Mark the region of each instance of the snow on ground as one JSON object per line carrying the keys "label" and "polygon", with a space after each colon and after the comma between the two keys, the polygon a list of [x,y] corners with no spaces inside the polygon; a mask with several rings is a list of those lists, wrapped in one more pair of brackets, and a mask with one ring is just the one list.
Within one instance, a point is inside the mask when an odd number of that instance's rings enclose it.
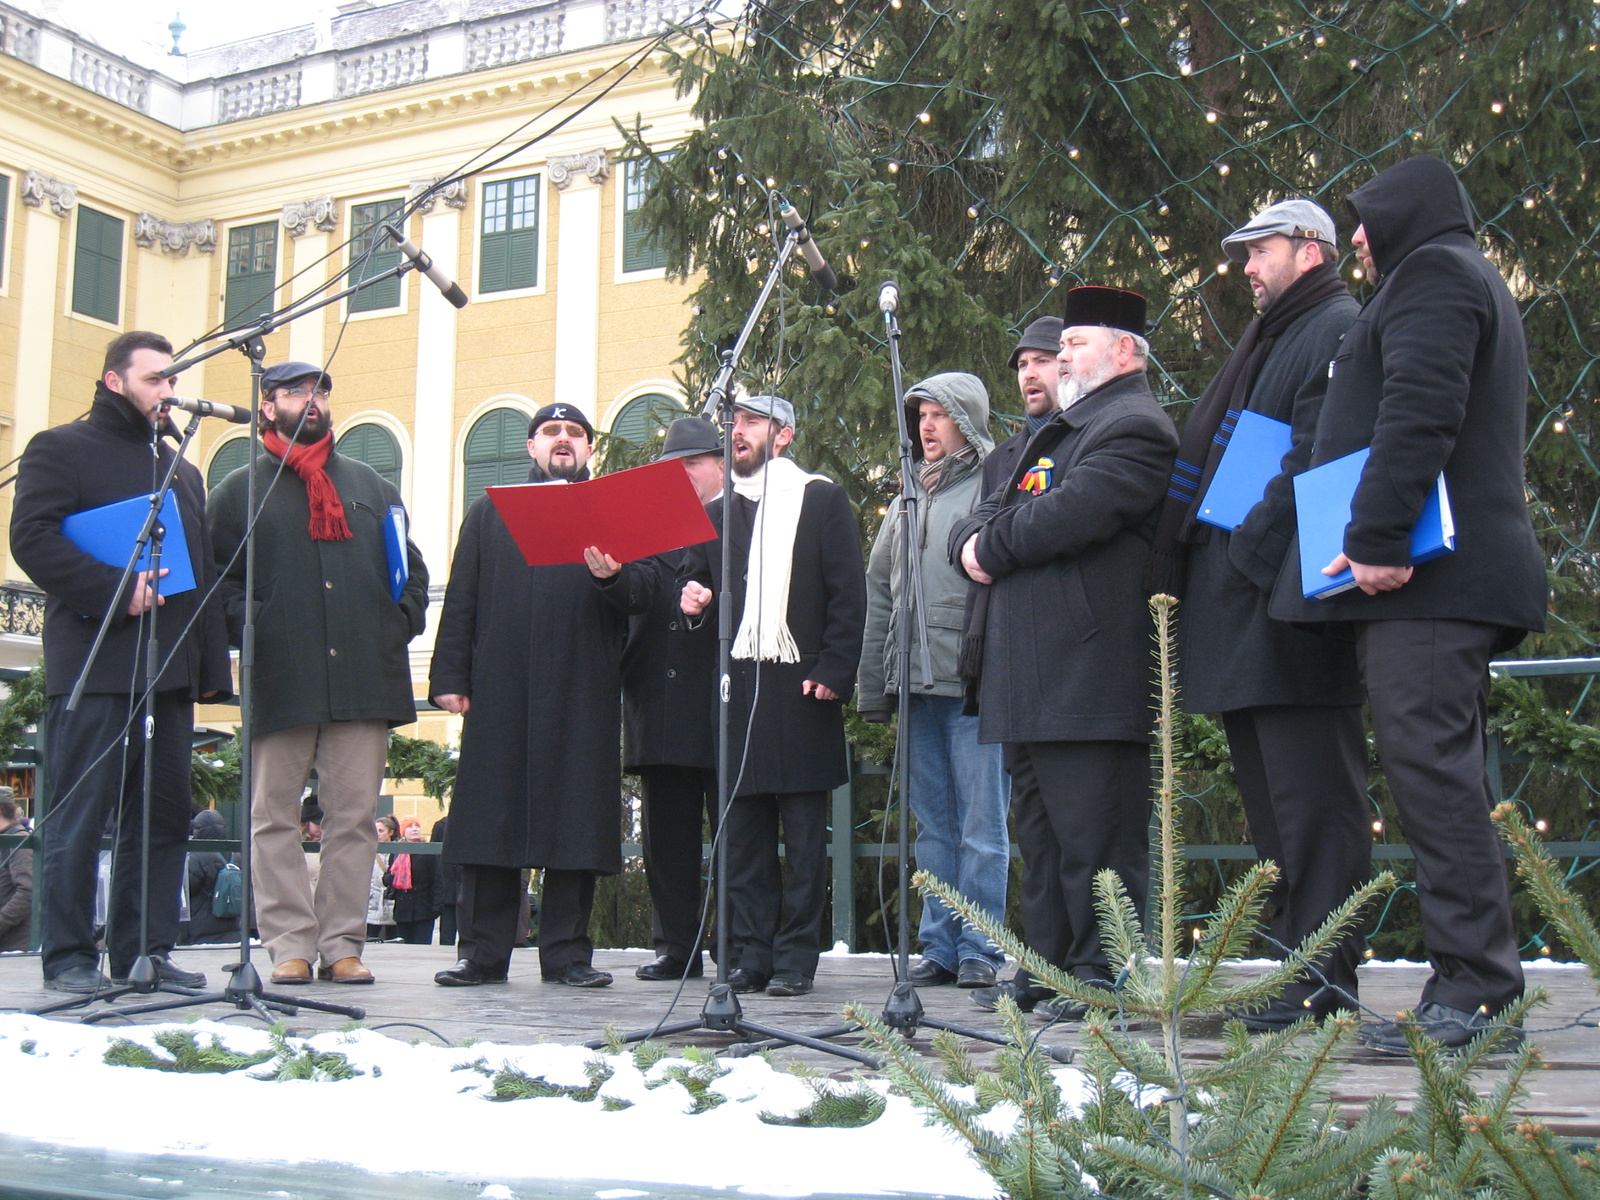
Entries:
{"label": "snow on ground", "polygon": [[[461,1174],[483,1179],[590,1179],[734,1189],[753,1195],[921,1193],[984,1199],[998,1191],[951,1134],[930,1126],[906,1098],[890,1095],[881,1118],[857,1130],[764,1125],[758,1113],[793,1114],[814,1097],[803,1080],[758,1058],[716,1060],[731,1070],[711,1085],[728,1100],[697,1116],[683,1083],[646,1087],[672,1065],[693,1066],[683,1058],[666,1059],[641,1073],[630,1054],[604,1055],[573,1045],[414,1045],[368,1030],[322,1033],[308,1040],[312,1049],[342,1053],[364,1075],[348,1080],[276,1082],[251,1078],[247,1070],[223,1074],[186,1074],[104,1064],[107,1045],[121,1037],[154,1048],[157,1031],[176,1029],[195,1033],[205,1047],[214,1033],[231,1050],[247,1053],[271,1047],[266,1031],[211,1021],[105,1029],[23,1015],[0,1015],[0,1086],[7,1097],[7,1134],[43,1142],[140,1154],[174,1153],[253,1162],[338,1162],[378,1172]],[[471,1066],[508,1066],[558,1085],[586,1085],[585,1066],[600,1057],[615,1071],[592,1103],[560,1098],[491,1102],[488,1078]],[[412,1114],[410,1138],[351,1136],[377,1113]],[[1079,1073],[1066,1067],[1056,1072],[1069,1096],[1082,1093]],[[345,1120],[307,1120],[308,1113],[363,1115],[355,1127]],[[606,1112],[604,1099],[632,1101],[632,1107]]]}

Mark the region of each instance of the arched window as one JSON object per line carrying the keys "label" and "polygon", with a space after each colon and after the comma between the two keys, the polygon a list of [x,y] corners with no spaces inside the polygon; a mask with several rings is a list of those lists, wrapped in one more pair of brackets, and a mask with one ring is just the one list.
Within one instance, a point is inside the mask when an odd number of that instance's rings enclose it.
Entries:
{"label": "arched window", "polygon": [[207,490],[213,489],[232,472],[245,464],[248,458],[250,441],[247,435],[226,440],[215,452],[207,470]]}
{"label": "arched window", "polygon": [[389,430],[379,424],[368,422],[352,426],[338,439],[337,446],[340,454],[366,464],[398,489],[401,481],[401,458],[397,440]]}
{"label": "arched window", "polygon": [[673,397],[658,392],[639,396],[627,403],[612,423],[611,434],[636,446],[643,446],[658,437],[666,425],[684,413],[681,403]]}
{"label": "arched window", "polygon": [[469,506],[491,486],[508,485],[526,482],[531,464],[527,450],[529,415],[516,408],[501,408],[490,411],[476,421],[466,437],[463,462],[464,504]]}

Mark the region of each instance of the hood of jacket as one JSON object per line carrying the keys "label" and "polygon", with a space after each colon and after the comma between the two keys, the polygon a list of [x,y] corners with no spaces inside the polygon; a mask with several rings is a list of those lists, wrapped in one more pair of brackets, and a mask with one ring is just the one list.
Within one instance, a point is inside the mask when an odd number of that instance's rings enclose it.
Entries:
{"label": "hood of jacket", "polygon": [[1349,195],[1347,201],[1358,223],[1363,225],[1380,282],[1413,250],[1446,234],[1457,233],[1472,236],[1478,227],[1471,200],[1447,163],[1432,155],[1418,155],[1392,166]]}
{"label": "hood of jacket", "polygon": [[226,822],[219,812],[209,809],[204,809],[194,815],[191,821],[190,837],[200,840],[219,840],[226,837]]}
{"label": "hood of jacket", "polygon": [[946,372],[926,378],[908,390],[905,397],[908,427],[912,432],[914,462],[924,458],[920,439],[915,433],[918,420],[918,409],[922,399],[932,399],[944,408],[968,442],[978,448],[980,461],[992,451],[995,443],[989,429],[989,400],[985,386],[977,376],[962,372]]}

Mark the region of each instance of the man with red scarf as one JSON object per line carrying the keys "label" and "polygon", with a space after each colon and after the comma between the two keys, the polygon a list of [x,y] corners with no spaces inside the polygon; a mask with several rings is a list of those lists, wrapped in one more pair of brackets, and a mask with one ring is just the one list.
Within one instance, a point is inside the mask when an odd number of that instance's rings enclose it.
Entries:
{"label": "man with red scarf", "polygon": [[[428,578],[420,553],[407,539],[408,576],[397,601],[393,596],[386,538],[390,507],[402,506],[398,489],[365,464],[337,454],[329,407],[332,378],[311,363],[287,362],[266,369],[262,383],[262,441],[266,454],[232,473],[213,490],[207,507],[232,645],[240,645],[245,612],[243,542],[246,529],[247,470],[254,470],[260,517],[256,527],[254,722],[252,833],[257,921],[277,986],[308,983],[319,957],[318,977],[340,983],[371,983],[374,977],[361,961],[371,869],[376,843],[374,817],[386,760],[388,729],[415,721],[407,644],[423,630]],[[302,792],[314,767],[324,816],[318,878],[314,893],[301,849],[297,819]]]}

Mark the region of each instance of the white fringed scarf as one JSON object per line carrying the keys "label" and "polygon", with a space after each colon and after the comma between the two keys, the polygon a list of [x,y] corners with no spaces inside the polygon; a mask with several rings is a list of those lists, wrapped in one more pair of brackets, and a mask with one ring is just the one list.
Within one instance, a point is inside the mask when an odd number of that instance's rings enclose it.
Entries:
{"label": "white fringed scarf", "polygon": [[806,473],[788,458],[773,456],[755,475],[734,478],[734,492],[756,502],[747,570],[745,606],[731,652],[733,658],[792,663],[799,662],[799,649],[787,625],[787,609],[795,539],[806,487],[811,481],[826,480],[825,476]]}

